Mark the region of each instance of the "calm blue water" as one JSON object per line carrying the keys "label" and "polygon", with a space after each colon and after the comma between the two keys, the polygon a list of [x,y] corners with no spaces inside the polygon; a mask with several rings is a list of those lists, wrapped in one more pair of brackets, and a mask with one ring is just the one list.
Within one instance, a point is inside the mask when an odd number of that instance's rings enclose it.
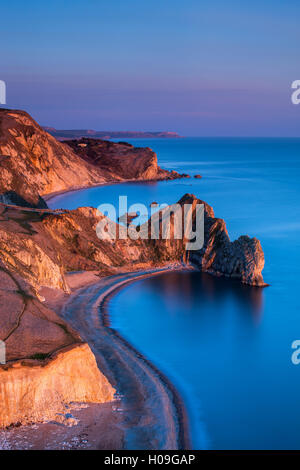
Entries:
{"label": "calm blue water", "polygon": [[175,202],[186,192],[193,193],[213,206],[216,216],[226,219],[229,233],[232,239],[242,234],[255,235],[261,240],[266,260],[264,279],[271,284],[267,289],[250,288],[228,280],[216,279],[208,275],[197,273],[174,273],[135,283],[119,292],[112,302],[112,325],[171,378],[183,396],[187,405],[194,447],[218,449],[300,449],[299,425],[300,421],[300,367],[291,363],[291,341],[300,338],[300,299],[299,295],[300,261],[300,139],[213,139],[139,140],[130,141],[139,146],[147,145],[157,151],[161,167],[194,174],[203,174],[203,180],[196,179],[144,184],[121,184],[87,190],[67,195],[55,200],[54,207],[73,208],[84,205],[98,206],[102,202],[116,203],[119,195],[128,195],[129,203]]}

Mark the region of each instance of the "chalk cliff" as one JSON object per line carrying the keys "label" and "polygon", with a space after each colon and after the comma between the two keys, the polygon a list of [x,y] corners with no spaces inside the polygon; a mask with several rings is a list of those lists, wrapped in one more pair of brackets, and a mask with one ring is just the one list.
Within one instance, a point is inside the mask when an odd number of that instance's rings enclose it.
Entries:
{"label": "chalk cliff", "polygon": [[247,236],[241,236],[236,240],[231,242],[227,231],[225,221],[219,218],[215,218],[213,208],[206,203],[198,199],[193,195],[185,195],[180,202],[182,204],[204,204],[204,244],[202,249],[188,252],[189,261],[201,270],[219,276],[224,276],[239,279],[242,283],[257,286],[266,286],[261,273],[264,267],[264,254],[259,240],[255,238],[251,238]]}
{"label": "chalk cliff", "polygon": [[[97,367],[95,359],[88,345],[82,342],[79,336],[52,310],[44,305],[36,295],[30,284],[18,273],[18,269],[11,266],[10,261],[0,261],[0,339],[5,342],[6,354],[6,364],[0,367],[0,427],[18,423],[29,423],[39,421],[58,420],[58,413],[66,413],[66,406],[71,402],[93,402],[102,403],[113,399],[115,391]],[[27,247],[26,242],[21,250],[25,258]],[[0,259],[2,259],[3,247],[1,247]],[[28,265],[29,271],[32,265]]]}
{"label": "chalk cliff", "polygon": [[[202,271],[210,273],[217,276],[222,276],[234,278],[239,280],[243,283],[255,286],[266,286],[261,273],[264,267],[264,254],[259,240],[255,238],[251,238],[247,236],[241,236],[236,240],[231,243],[226,227],[224,219],[216,218],[212,207],[192,194],[185,194],[178,202],[178,206],[181,207],[181,216],[183,221],[184,207],[186,204],[191,208],[186,213],[186,218],[190,217],[193,229],[195,229],[196,205],[204,204],[204,241],[202,249],[191,250],[187,250],[186,245],[188,241],[184,237],[184,225],[182,231],[182,238],[178,240],[171,237],[172,239],[152,241],[154,251],[153,256],[155,256],[161,261],[181,258],[185,261],[192,264]],[[170,233],[173,234],[172,223],[172,218]]]}
{"label": "chalk cliff", "polygon": [[107,179],[116,180],[124,180],[128,179],[141,180],[150,180],[173,179],[179,178],[187,175],[181,175],[177,172],[164,170],[159,167],[156,153],[149,148],[137,147],[125,142],[114,143],[109,141],[89,138],[82,138],[79,140],[68,140],[64,142],[73,149],[72,150],[84,160],[100,169]]}
{"label": "chalk cliff", "polygon": [[264,256],[260,243],[257,239],[243,236],[231,243],[224,220],[215,217],[213,210],[209,205],[192,195],[186,194],[179,202],[182,211],[185,204],[189,204],[192,213],[191,218],[194,225],[196,204],[204,204],[204,246],[194,251],[186,251],[186,239],[174,240],[171,227],[171,239],[150,240],[150,221],[147,225],[148,239],[121,239],[118,235],[120,228],[119,224],[110,223],[117,235],[116,240],[102,239],[97,236],[97,228],[100,221],[104,227],[107,219],[96,209],[86,207],[71,211],[48,211],[0,205],[0,258],[7,268],[19,275],[30,284],[33,291],[38,294],[41,286],[62,289],[68,293],[68,287],[63,273],[70,271],[89,270],[97,270],[102,273],[113,272],[114,268],[130,266],[141,263],[152,265],[183,260],[190,262],[203,271],[239,279],[244,283],[255,285],[264,285],[261,273],[264,266]]}
{"label": "chalk cliff", "polygon": [[99,370],[92,352],[87,344],[77,344],[54,353],[43,361],[28,359],[21,361],[17,361],[12,364],[0,368],[0,428],[14,424],[30,424],[34,422],[45,422],[53,420],[59,421],[62,417],[58,416],[67,412],[66,406],[73,402],[88,403],[105,403],[113,400],[115,390],[111,386],[105,377]]}
{"label": "chalk cliff", "polygon": [[156,154],[149,149],[135,148],[126,144],[116,144],[104,141],[98,141],[94,144],[87,139],[86,147],[82,147],[73,141],[68,145],[58,141],[37,124],[31,116],[24,111],[0,109],[0,202],[17,203],[24,201],[22,205],[33,205],[39,207],[47,207],[42,197],[50,193],[67,190],[72,188],[92,186],[109,181],[120,181],[133,178],[142,180],[155,179],[167,179],[181,176],[174,172],[163,171],[158,167]]}
{"label": "chalk cliff", "polygon": [[[179,200],[179,212],[188,203],[191,208],[191,221],[195,224],[196,204],[204,204],[204,246],[196,251],[186,251],[186,240],[120,239],[99,239],[96,228],[107,219],[95,209],[86,207],[71,211],[53,211],[46,208],[42,195],[77,186],[92,185],[111,181],[178,178],[177,172],[167,172],[159,168],[156,155],[149,149],[139,149],[125,143],[114,144],[100,140],[84,139],[61,144],[48,134],[24,111],[0,110],[0,340],[5,341],[8,364],[0,366],[0,426],[43,419],[53,419],[68,401],[105,401],[113,399],[114,389],[97,368],[92,352],[58,315],[44,304],[41,288],[46,287],[70,293],[65,274],[70,271],[95,271],[102,276],[114,273],[118,270],[127,271],[174,262],[185,261],[206,272],[235,278],[244,283],[257,286],[265,285],[261,274],[264,264],[264,255],[258,239],[243,236],[231,243],[224,221],[215,217],[213,210],[209,205],[188,193]],[[81,363],[80,377],[76,376],[76,366]],[[119,224],[110,223],[119,233]],[[150,232],[150,222],[145,229]]]}
{"label": "chalk cliff", "polygon": [[0,194],[5,194],[9,191],[13,191],[30,203],[38,205],[40,196],[56,191],[65,190],[72,186],[82,186],[100,183],[104,180],[99,171],[75,155],[69,147],[60,143],[53,137],[47,133],[24,111],[19,111],[0,109]]}
{"label": "chalk cliff", "polygon": [[[97,237],[96,230],[98,224],[104,220],[104,215],[92,208],[82,208],[72,211],[48,213],[38,209],[26,209],[2,205],[0,215],[0,312],[1,316],[0,339],[6,342],[9,370],[0,365],[0,426],[18,422],[26,422],[54,417],[68,401],[98,401],[112,399],[114,390],[94,364],[94,358],[89,348],[82,348],[80,338],[50,309],[43,305],[40,290],[42,286],[69,291],[65,276],[67,271],[96,270],[102,276],[115,273],[117,269],[127,271],[183,260],[190,262],[202,270],[213,274],[233,277],[251,285],[264,285],[261,273],[264,263],[264,257],[259,241],[244,236],[230,243],[224,220],[215,218],[211,207],[205,204],[205,234],[204,245],[201,250],[185,252],[185,240],[102,240]],[[195,204],[203,202],[193,196],[185,195],[179,204],[190,203],[194,209]],[[74,375],[78,359],[82,365],[80,379]],[[48,402],[45,398],[47,386],[49,395]],[[14,398],[10,404],[12,394]]]}

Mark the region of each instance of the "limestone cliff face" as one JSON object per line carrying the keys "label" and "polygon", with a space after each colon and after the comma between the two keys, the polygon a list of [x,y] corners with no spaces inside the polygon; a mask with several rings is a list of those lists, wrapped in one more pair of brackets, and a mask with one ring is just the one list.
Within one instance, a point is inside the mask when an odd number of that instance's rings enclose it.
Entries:
{"label": "limestone cliff face", "polygon": [[[65,404],[78,401],[87,401],[96,402],[109,401],[113,398],[114,390],[97,368],[93,354],[76,333],[51,309],[45,306],[39,293],[40,287],[44,286],[69,291],[64,275],[65,269],[56,241],[52,239],[43,221],[47,214],[41,211],[19,207],[0,205],[0,339],[5,342],[7,365],[0,366],[0,427],[16,423],[25,423],[57,418],[57,413],[64,411]],[[74,235],[77,228],[75,217],[72,223]]]}
{"label": "limestone cliff face", "polygon": [[103,240],[98,238],[96,231],[98,223],[105,218],[98,210],[91,208],[80,208],[72,211],[66,211],[62,214],[55,214],[47,216],[43,221],[43,225],[56,247],[56,251],[60,253],[61,261],[67,271],[88,270],[97,270],[104,271],[110,268],[120,267],[142,262],[153,264],[152,253],[152,248],[149,244],[142,240],[132,240],[129,238],[125,240]]}
{"label": "limestone cliff face", "polygon": [[39,287],[44,286],[57,288],[67,290],[62,269],[34,240],[29,238],[23,239],[21,243],[15,243],[16,240],[13,233],[11,233],[0,230],[0,249],[3,261],[17,272],[22,273],[25,279],[38,289]]}
{"label": "limestone cliff face", "polygon": [[[112,273],[117,269],[130,270],[184,260],[211,274],[228,276],[255,286],[265,285],[261,274],[264,264],[264,256],[259,240],[243,236],[231,243],[224,220],[215,218],[212,207],[188,193],[179,202],[179,211],[187,203],[191,208],[191,221],[195,224],[195,209],[197,204],[204,203],[204,246],[196,251],[186,251],[186,240],[116,239],[98,239],[97,228],[105,216],[93,208],[81,208],[74,211],[53,211],[29,206],[45,207],[40,195],[76,186],[91,185],[113,180],[174,178],[180,176],[174,172],[166,172],[158,167],[156,155],[149,149],[137,149],[127,144],[115,144],[97,140],[84,139],[66,144],[58,142],[37,125],[27,113],[19,111],[0,110],[0,339],[6,343],[8,366],[0,366],[0,426],[18,422],[30,422],[44,418],[53,419],[68,401],[103,401],[112,399],[114,391],[97,368],[91,351],[58,315],[44,304],[39,288],[47,287],[70,292],[64,274],[69,271],[96,271],[102,276]],[[112,224],[118,234],[119,225]]]}
{"label": "limestone cliff face", "polygon": [[58,419],[58,414],[66,412],[66,405],[72,402],[84,402],[103,403],[113,400],[115,391],[103,374],[99,370],[92,352],[87,344],[79,344],[67,348],[55,354],[44,363],[34,360],[28,360],[14,363],[13,365],[0,368],[0,427],[8,426],[13,423],[26,424],[36,422],[42,422]]}
{"label": "limestone cliff face", "polygon": [[[264,285],[261,273],[264,266],[264,256],[259,240],[244,235],[231,243],[225,223],[222,219],[215,218],[213,210],[209,205],[192,195],[187,194],[179,202],[179,207],[189,204],[192,214],[191,218],[194,225],[196,204],[204,204],[204,246],[196,251],[186,251],[186,239],[175,240],[172,238],[165,240],[122,239],[110,240],[99,239],[97,235],[97,225],[106,218],[94,208],[80,208],[76,210],[47,214],[42,211],[7,207],[0,212],[0,256],[6,266],[26,279],[37,292],[40,286],[54,287],[68,291],[64,276],[65,271],[96,270],[106,273],[117,267],[134,266],[134,264],[145,263],[149,266],[182,259],[191,263],[203,271],[239,279],[244,283],[252,285]],[[119,224],[112,224],[119,234]]]}
{"label": "limestone cliff face", "polygon": [[38,292],[39,288],[43,286],[61,289],[68,291],[68,288],[65,282],[63,267],[60,261],[60,256],[51,242],[47,237],[47,233],[43,228],[43,213],[33,211],[29,211],[22,208],[0,205],[0,258],[9,270],[19,275],[33,287],[35,292]]}
{"label": "limestone cliff face", "polygon": [[13,361],[24,359],[36,356],[42,357],[46,357],[54,351],[72,344],[80,342],[80,338],[50,309],[45,307],[38,297],[35,294],[29,283],[21,277],[18,273],[11,270],[0,260],[0,281],[1,285],[0,296],[0,340],[5,341],[6,349],[6,361]]}
{"label": "limestone cliff face", "polygon": [[191,251],[188,253],[189,261],[203,271],[219,276],[231,277],[240,280],[242,283],[257,286],[266,286],[261,273],[264,267],[264,254],[259,240],[255,238],[251,238],[247,236],[241,236],[236,240],[231,242],[223,219],[215,218],[213,209],[203,201],[198,200],[192,195],[186,195],[180,202],[195,202],[204,204],[204,245],[201,250]]}
{"label": "limestone cliff face", "polygon": [[28,201],[34,204],[38,203],[39,196],[67,189],[73,186],[82,186],[100,183],[104,180],[99,171],[75,155],[69,147],[59,142],[45,131],[24,111],[13,111],[0,109],[0,195],[9,191],[14,191]]}
{"label": "limestone cliff face", "polygon": [[[113,390],[98,370],[90,364],[95,360],[90,350],[82,347],[81,339],[50,309],[43,305],[39,290],[42,285],[68,291],[65,275],[65,271],[96,270],[103,275],[114,272],[116,267],[126,270],[138,269],[139,265],[152,266],[182,259],[211,274],[230,276],[250,285],[264,285],[261,273],[264,263],[264,256],[258,240],[244,236],[233,242],[229,239],[224,220],[215,218],[212,208],[192,195],[185,195],[179,202],[179,208],[189,203],[194,219],[196,203],[205,205],[204,247],[197,251],[186,251],[186,240],[133,240],[129,239],[103,240],[97,237],[96,227],[105,217],[94,208],[82,208],[75,210],[49,213],[42,210],[0,205],[0,339],[6,342],[9,369],[0,366],[0,426],[18,422],[26,422],[44,419],[54,419],[56,413],[60,412],[67,401],[98,401],[112,398]],[[81,365],[79,378],[75,372],[79,361]]]}
{"label": "limestone cliff face", "polygon": [[180,176],[174,172],[170,172],[160,169],[157,164],[157,156],[149,149],[135,148],[127,144],[116,144],[104,141],[97,141],[91,142],[87,139],[77,145],[77,141],[65,144],[58,141],[39,126],[30,115],[23,111],[0,109],[0,202],[11,203],[27,204],[39,207],[47,207],[41,197],[50,193],[57,192],[74,188],[91,186],[110,181],[119,181],[129,179],[166,179]]}
{"label": "limestone cliff face", "polygon": [[[224,220],[215,218],[213,209],[206,203],[198,199],[193,195],[186,194],[179,202],[179,207],[183,208],[186,203],[190,206],[192,224],[195,225],[196,204],[204,204],[204,244],[202,248],[194,251],[186,251],[186,239],[174,240],[172,229],[170,240],[151,240],[150,235],[148,240],[119,239],[111,241],[99,239],[96,234],[97,224],[105,217],[95,209],[82,208],[59,215],[50,215],[44,219],[44,224],[51,236],[58,245],[57,249],[60,253],[64,264],[69,270],[88,269],[103,269],[104,267],[121,266],[131,263],[147,263],[153,265],[166,262],[184,260],[191,263],[201,270],[219,276],[224,276],[238,279],[245,284],[260,286],[265,286],[261,272],[264,266],[264,254],[259,240],[244,235],[232,242],[230,241]],[[119,227],[116,223],[116,234],[119,234]],[[150,222],[148,230],[150,234]]]}
{"label": "limestone cliff face", "polygon": [[210,273],[217,276],[222,276],[234,278],[239,280],[243,283],[255,286],[266,286],[261,273],[264,266],[264,254],[259,240],[255,238],[251,238],[247,236],[242,236],[231,243],[224,219],[215,218],[213,209],[205,202],[190,194],[186,194],[179,200],[179,205],[183,208],[185,204],[190,205],[191,218],[193,226],[195,226],[196,204],[204,204],[204,243],[202,249],[186,251],[186,241],[183,236],[181,240],[162,240],[154,242],[154,250],[159,259],[166,260],[182,257],[187,262],[191,263],[202,271]]}
{"label": "limestone cliff face", "polygon": [[136,147],[128,143],[124,142],[115,143],[99,139],[87,138],[82,138],[79,140],[68,140],[64,142],[71,147],[74,152],[87,162],[95,166],[103,172],[107,179],[118,180],[116,179],[124,180],[128,179],[141,180],[148,180],[171,179],[179,178],[186,175],[181,175],[174,171],[169,171],[161,169],[158,165],[157,156],[149,147],[144,148]]}
{"label": "limestone cliff face", "polygon": [[46,307],[35,294],[30,284],[20,275],[0,260],[0,339],[5,342],[6,352],[6,365],[0,365],[0,427],[18,423],[28,423],[47,420],[58,419],[57,413],[66,411],[65,406],[71,402],[101,402],[112,401],[115,391],[97,367],[94,356],[87,344],[83,343],[78,335],[52,310]]}
{"label": "limestone cliff face", "polygon": [[88,270],[97,270],[104,273],[111,269],[143,262],[152,264],[154,260],[152,259],[153,249],[151,245],[141,240],[102,240],[97,237],[96,228],[98,223],[105,217],[94,208],[82,208],[72,211],[55,212],[49,213],[36,209],[25,209],[21,207],[0,205],[0,259],[10,272],[18,275],[29,284],[34,295],[38,294],[40,287],[49,287],[69,291],[65,278],[64,273],[69,271]]}

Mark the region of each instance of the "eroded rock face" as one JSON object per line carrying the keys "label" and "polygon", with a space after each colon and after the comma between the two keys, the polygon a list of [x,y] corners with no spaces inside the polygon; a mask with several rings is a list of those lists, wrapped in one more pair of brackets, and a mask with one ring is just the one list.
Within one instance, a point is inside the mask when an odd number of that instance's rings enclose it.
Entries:
{"label": "eroded rock face", "polygon": [[103,182],[104,179],[99,171],[94,167],[85,162],[73,153],[70,147],[59,142],[40,127],[26,112],[0,109],[0,195],[12,190],[31,204],[37,204],[40,196],[53,192],[65,190],[73,186],[80,186],[91,185]]}
{"label": "eroded rock face", "polygon": [[56,251],[60,253],[60,258],[63,265],[67,271],[89,270],[97,270],[106,272],[110,268],[121,267],[129,264],[142,262],[144,261],[152,263],[150,252],[142,241],[135,241],[130,239],[124,240],[102,240],[97,237],[96,229],[98,223],[105,217],[100,212],[92,208],[81,208],[71,211],[67,211],[63,214],[59,215],[54,214],[44,218],[43,225],[46,230],[53,241]]}
{"label": "eroded rock face", "polygon": [[42,364],[36,360],[28,360],[14,363],[13,366],[0,367],[0,427],[8,426],[13,423],[28,424],[34,422],[44,422],[58,419],[58,413],[66,413],[66,405],[72,402],[86,402],[101,403],[113,401],[115,390],[99,370],[92,352],[87,344],[77,344],[60,351],[47,360]]}
{"label": "eroded rock face", "polygon": [[169,171],[161,169],[158,165],[156,153],[152,151],[149,147],[145,148],[135,147],[129,143],[123,142],[116,143],[99,139],[87,138],[82,138],[79,140],[68,140],[64,142],[70,146],[75,153],[89,163],[101,169],[107,178],[126,180],[126,179],[143,180],[173,179],[183,177],[175,171]]}
{"label": "eroded rock face", "polygon": [[[0,256],[7,267],[19,274],[33,286],[37,293],[40,286],[59,288],[68,291],[64,276],[65,271],[96,270],[103,272],[118,267],[143,263],[151,266],[172,261],[186,260],[203,271],[239,279],[244,283],[261,286],[264,284],[261,272],[264,266],[264,256],[260,243],[257,239],[243,236],[233,242],[230,241],[224,220],[215,218],[213,210],[209,205],[192,195],[186,194],[179,202],[182,208],[186,203],[191,206],[193,224],[195,219],[195,204],[204,204],[204,247],[196,251],[186,251],[186,240],[162,239],[156,240],[130,239],[103,240],[98,238],[96,231],[98,223],[105,218],[98,210],[91,208],[81,208],[59,214],[55,213],[46,214],[37,210],[25,211],[21,209],[11,208],[0,209]],[[118,224],[113,224],[118,235],[119,228]]]}
{"label": "eroded rock face", "polygon": [[115,391],[97,367],[94,356],[87,344],[83,343],[80,337],[52,310],[44,305],[35,294],[31,285],[16,272],[12,271],[0,260],[0,339],[5,342],[6,355],[6,365],[0,365],[0,427],[18,423],[24,424],[33,422],[57,419],[57,413],[64,412],[66,406],[71,402],[99,402],[112,401]]}
{"label": "eroded rock face", "polygon": [[265,286],[261,272],[264,266],[264,254],[260,243],[258,239],[246,236],[242,236],[233,242],[231,242],[224,237],[223,242],[215,253],[208,249],[206,253],[205,248],[202,252],[192,254],[190,259],[196,266],[200,265],[203,270],[218,275],[222,275],[238,279],[243,283],[256,286]]}
{"label": "eroded rock face", "polygon": [[20,208],[0,205],[0,259],[10,271],[16,273],[29,283],[34,288],[34,292],[38,292],[39,288],[43,286],[61,289],[68,291],[68,288],[65,282],[63,266],[60,261],[60,255],[56,251],[43,226],[43,214],[35,211],[27,211]]}
{"label": "eroded rock face", "polygon": [[39,196],[40,197],[36,198],[36,202],[35,203],[31,202],[29,202],[22,197],[14,191],[10,190],[0,194],[0,203],[6,204],[15,205],[23,207],[30,207],[35,208],[46,209],[47,205],[43,198]]}
{"label": "eroded rock face", "polygon": [[10,271],[4,263],[0,260],[0,281],[1,285],[0,296],[0,340],[5,341],[6,349],[6,361],[13,361],[37,356],[42,357],[46,357],[54,351],[59,349],[81,341],[78,335],[73,332],[57,315],[56,313],[44,305],[35,294],[31,286],[18,273]]}
{"label": "eroded rock face", "polygon": [[0,109],[0,202],[21,204],[22,198],[26,205],[43,208],[45,204],[41,197],[50,193],[62,191],[74,188],[87,187],[111,181],[118,181],[130,179],[147,180],[152,179],[166,179],[180,176],[175,172],[169,172],[158,167],[156,154],[149,149],[135,148],[127,144],[116,144],[100,140],[93,141],[86,139],[65,144],[58,141],[39,126],[30,115],[23,111]]}
{"label": "eroded rock face", "polygon": [[[264,256],[259,240],[243,236],[231,243],[224,220],[215,218],[212,207],[188,193],[179,201],[180,207],[190,203],[194,223],[196,205],[203,203],[205,220],[204,247],[197,251],[186,251],[186,240],[160,240],[126,239],[104,240],[97,237],[96,228],[105,217],[94,208],[81,208],[74,211],[46,211],[28,206],[45,207],[40,195],[76,186],[92,185],[107,181],[130,179],[161,179],[178,177],[177,172],[167,172],[158,168],[156,155],[149,149],[136,149],[130,145],[85,139],[67,144],[58,142],[37,125],[29,115],[21,111],[0,110],[0,339],[6,342],[8,366],[0,366],[0,425],[40,420],[42,416],[53,420],[55,413],[60,412],[68,401],[103,401],[112,399],[114,391],[97,368],[91,351],[56,313],[44,305],[39,291],[42,286],[70,292],[64,274],[69,271],[96,271],[103,275],[113,273],[116,268],[126,271],[183,260],[210,274],[229,276],[251,285],[260,286],[265,285],[261,274],[264,264]],[[119,226],[113,223],[118,234]],[[78,362],[82,368],[78,374]]]}
{"label": "eroded rock face", "polygon": [[259,240],[255,238],[251,238],[247,236],[242,236],[231,243],[224,219],[215,218],[213,209],[205,202],[196,198],[193,194],[185,194],[178,203],[183,207],[186,203],[191,206],[193,225],[195,225],[195,210],[196,204],[204,204],[204,242],[203,246],[200,250],[190,251],[186,251],[186,240],[161,240],[154,243],[156,253],[159,259],[166,260],[182,257],[185,261],[191,263],[202,271],[208,272],[214,275],[235,278],[239,280],[243,283],[255,286],[266,286],[261,273],[264,266],[264,254]]}
{"label": "eroded rock face", "polygon": [[181,203],[190,202],[204,204],[204,246],[200,251],[189,251],[189,260],[196,266],[205,271],[215,275],[222,275],[228,277],[235,278],[246,284],[258,286],[265,286],[261,272],[264,266],[264,254],[259,240],[255,238],[251,238],[247,236],[242,236],[232,242],[230,241],[224,220],[215,218],[213,209],[203,201],[199,200],[192,195],[186,195],[182,198]]}
{"label": "eroded rock face", "polygon": [[[6,342],[9,369],[0,366],[0,425],[8,425],[14,422],[26,422],[44,419],[54,419],[56,413],[61,412],[68,401],[98,401],[112,399],[114,391],[94,364],[94,358],[89,348],[82,348],[81,339],[50,309],[44,306],[39,291],[40,287],[45,286],[68,291],[65,275],[66,271],[95,270],[104,275],[112,273],[117,266],[125,271],[137,269],[141,266],[148,267],[183,260],[206,272],[236,278],[245,283],[258,286],[265,285],[261,274],[264,264],[264,256],[259,240],[243,236],[231,243],[223,220],[215,218],[212,207],[188,193],[179,202],[180,208],[189,203],[194,219],[196,204],[204,203],[204,247],[197,251],[186,251],[186,240],[120,240],[102,240],[97,237],[96,227],[105,217],[94,208],[82,208],[72,211],[46,213],[42,210],[7,206],[0,206],[0,338]],[[74,376],[78,361],[83,364],[79,378]]]}

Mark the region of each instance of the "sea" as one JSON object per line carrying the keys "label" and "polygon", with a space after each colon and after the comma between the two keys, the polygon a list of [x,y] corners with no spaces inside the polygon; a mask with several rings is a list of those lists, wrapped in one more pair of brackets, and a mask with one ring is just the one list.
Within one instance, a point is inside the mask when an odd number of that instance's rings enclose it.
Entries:
{"label": "sea", "polygon": [[[129,205],[136,203],[175,203],[186,193],[194,194],[212,206],[216,216],[225,220],[231,241],[244,234],[260,239],[265,256],[264,281],[270,285],[265,288],[245,286],[234,280],[217,278],[205,273],[189,272],[173,272],[133,283],[119,291],[112,299],[110,305],[111,325],[152,362],[171,380],[183,398],[187,413],[193,449],[300,449],[300,371],[293,343],[300,338],[300,139],[262,138],[184,138],[180,139],[133,139],[128,141],[137,146],[149,146],[157,153],[160,167],[190,174],[192,178],[160,182],[115,184],[64,194],[48,202],[51,207],[73,209],[83,205],[97,207],[105,202],[118,206],[119,196],[127,196]],[[193,178],[194,174],[202,174],[202,179]]]}

